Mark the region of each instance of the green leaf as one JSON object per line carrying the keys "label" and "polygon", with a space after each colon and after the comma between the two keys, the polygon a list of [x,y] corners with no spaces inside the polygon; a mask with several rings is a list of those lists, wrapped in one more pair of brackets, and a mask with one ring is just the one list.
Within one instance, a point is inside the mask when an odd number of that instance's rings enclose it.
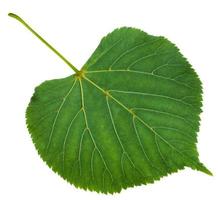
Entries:
{"label": "green leaf", "polygon": [[125,188],[143,184],[152,183],[162,177],[187,167],[211,174],[209,170],[199,161],[196,146],[200,118],[202,95],[201,83],[197,75],[189,63],[181,54],[175,45],[163,37],[151,36],[138,29],[124,27],[116,30],[104,37],[95,51],[80,71],[66,78],[46,81],[37,87],[26,112],[27,124],[34,144],[39,154],[52,170],[56,172],[66,180],[78,187],[105,193],[119,192]]}

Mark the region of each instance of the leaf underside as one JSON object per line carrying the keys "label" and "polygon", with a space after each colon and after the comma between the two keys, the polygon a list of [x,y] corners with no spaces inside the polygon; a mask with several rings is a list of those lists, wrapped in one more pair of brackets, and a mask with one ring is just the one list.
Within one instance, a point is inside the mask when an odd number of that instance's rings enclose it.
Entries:
{"label": "leaf underside", "polygon": [[202,95],[201,82],[189,63],[181,54],[175,45],[163,37],[151,36],[137,29],[124,27],[115,30],[102,39],[99,45],[90,58],[83,67],[80,73],[61,79],[46,81],[37,87],[28,107],[26,115],[28,128],[35,146],[43,160],[56,172],[66,180],[78,187],[104,193],[110,193],[119,192],[125,188],[143,184],[152,183],[164,176],[182,169],[186,166],[210,174],[212,173],[199,161],[196,145],[200,118]]}

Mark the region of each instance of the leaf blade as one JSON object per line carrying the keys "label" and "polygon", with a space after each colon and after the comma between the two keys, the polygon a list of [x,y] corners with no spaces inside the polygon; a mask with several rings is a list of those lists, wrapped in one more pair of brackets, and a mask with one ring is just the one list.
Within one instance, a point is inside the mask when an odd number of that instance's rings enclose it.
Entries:
{"label": "leaf blade", "polygon": [[[35,145],[39,153],[50,167],[68,181],[78,187],[105,193],[111,193],[118,192],[125,188],[153,182],[168,174],[175,172],[187,166],[209,174],[212,174],[199,160],[196,145],[196,134],[199,130],[199,115],[201,111],[202,91],[201,82],[189,63],[181,54],[176,46],[163,37],[151,36],[137,29],[121,28],[114,31],[104,38],[91,57],[83,67],[80,73],[72,76],[39,86],[34,95],[27,110],[27,124]],[[49,106],[44,102],[54,99],[62,99],[62,100]],[[49,113],[56,108],[56,112],[51,112],[53,117],[44,118],[44,112]],[[40,129],[32,129],[31,125],[39,123]],[[60,85],[54,89],[53,85]],[[41,119],[45,121],[44,126]],[[43,111],[38,113],[38,109]],[[43,132],[44,136],[39,136]]]}

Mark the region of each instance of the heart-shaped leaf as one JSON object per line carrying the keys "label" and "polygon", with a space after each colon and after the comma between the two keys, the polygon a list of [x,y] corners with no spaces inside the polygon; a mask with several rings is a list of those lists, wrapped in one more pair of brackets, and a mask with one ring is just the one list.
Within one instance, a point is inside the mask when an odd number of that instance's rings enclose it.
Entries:
{"label": "heart-shaped leaf", "polygon": [[200,80],[191,66],[181,54],[174,44],[163,37],[151,36],[137,29],[124,27],[116,30],[104,37],[91,57],[82,68],[74,74],[62,79],[46,81],[36,88],[34,94],[28,107],[26,115],[28,128],[35,146],[43,160],[56,172],[68,181],[78,187],[105,193],[119,192],[121,189],[143,184],[151,183],[168,174],[178,171],[186,166],[210,174],[212,173],[199,161],[196,146],[196,134],[199,129],[199,115],[201,111],[202,92]]}

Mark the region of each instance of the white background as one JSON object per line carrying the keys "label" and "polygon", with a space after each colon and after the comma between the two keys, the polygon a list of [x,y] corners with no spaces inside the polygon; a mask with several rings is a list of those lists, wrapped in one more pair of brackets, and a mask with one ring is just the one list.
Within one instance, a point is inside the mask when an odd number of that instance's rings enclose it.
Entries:
{"label": "white background", "polygon": [[[217,129],[218,117],[218,97],[217,93],[218,79],[218,31],[217,27],[218,7],[215,0],[180,0],[153,0],[147,1],[131,0],[86,0],[75,1],[71,0],[39,0],[35,1],[25,0],[0,0],[0,7],[0,199],[5,200],[19,199],[26,200],[50,199],[54,200],[59,199],[69,200],[76,199],[103,199],[145,199],[154,200],[165,199],[169,200],[202,199],[218,200],[218,149],[218,133]],[[203,83],[204,91],[204,102],[201,125],[198,140],[198,147],[201,161],[215,174],[211,177],[188,168],[175,174],[168,176],[153,184],[123,190],[120,194],[110,195],[105,195],[77,189],[52,172],[38,156],[32,143],[25,124],[25,110],[35,87],[45,80],[68,76],[73,71],[20,24],[7,16],[7,12],[13,12],[21,16],[68,58],[72,61],[74,65],[80,68],[96,47],[101,37],[116,28],[122,26],[130,26],[139,28],[151,34],[166,36],[180,48],[182,53],[187,57],[199,75]]]}

